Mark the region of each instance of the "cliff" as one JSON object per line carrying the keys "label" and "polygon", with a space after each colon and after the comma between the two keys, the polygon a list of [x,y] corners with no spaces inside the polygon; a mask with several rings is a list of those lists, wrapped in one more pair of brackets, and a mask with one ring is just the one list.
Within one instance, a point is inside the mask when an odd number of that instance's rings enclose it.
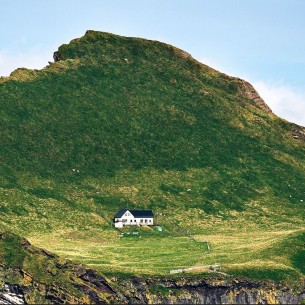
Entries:
{"label": "cliff", "polygon": [[[73,304],[80,303],[84,304],[101,303],[142,304],[303,304],[305,297],[305,291],[301,292],[297,292],[288,287],[270,282],[256,282],[238,278],[232,279],[197,277],[196,279],[184,278],[169,279],[164,277],[156,278],[151,278],[113,279],[109,281],[97,274],[87,270],[85,278],[86,285],[82,285],[74,286],[79,290],[77,293],[64,289],[55,283],[48,286],[41,283],[33,282],[33,286],[21,286],[8,283],[5,283],[0,291],[0,304],[24,304],[36,302],[38,294],[41,304],[54,303],[58,304],[63,303]],[[101,297],[100,293],[105,291],[105,286],[108,293],[108,298]],[[78,297],[82,293],[87,297]],[[116,289],[111,289],[112,285]],[[98,287],[99,292],[95,291]]]}

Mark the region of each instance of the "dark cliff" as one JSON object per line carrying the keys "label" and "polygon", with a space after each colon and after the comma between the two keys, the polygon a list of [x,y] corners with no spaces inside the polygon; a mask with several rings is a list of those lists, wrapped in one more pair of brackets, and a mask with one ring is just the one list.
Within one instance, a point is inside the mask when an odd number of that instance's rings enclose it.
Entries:
{"label": "dark cliff", "polygon": [[140,304],[144,303],[147,304],[296,304],[301,303],[305,296],[305,292],[297,292],[282,285],[266,281],[251,281],[246,279],[236,278],[217,278],[201,277],[199,276],[195,278],[187,277],[182,277],[174,279],[168,278],[149,278],[147,279],[135,278],[122,281],[118,280],[117,284],[125,291],[128,292],[127,299],[129,303]]}

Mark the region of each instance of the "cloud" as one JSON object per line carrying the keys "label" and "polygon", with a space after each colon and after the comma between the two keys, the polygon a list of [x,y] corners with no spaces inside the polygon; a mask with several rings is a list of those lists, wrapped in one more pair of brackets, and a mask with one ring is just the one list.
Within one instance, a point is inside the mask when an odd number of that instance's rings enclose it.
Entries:
{"label": "cloud", "polygon": [[39,69],[45,67],[48,63],[48,61],[53,61],[52,57],[54,49],[48,49],[48,50],[37,47],[31,49],[24,52],[15,53],[8,50],[8,49],[4,50],[0,50],[0,76],[9,76],[11,72],[18,68]]}
{"label": "cloud", "polygon": [[264,100],[276,115],[287,120],[288,121],[293,122],[302,126],[305,126],[305,88],[296,88],[292,86],[288,85],[284,83],[274,83],[261,80],[259,81],[251,80],[251,78],[237,71],[232,71],[226,64],[212,58],[205,57],[200,60],[203,63],[221,72],[244,79],[250,82],[258,92],[259,94]]}
{"label": "cloud", "polygon": [[252,84],[257,91],[264,100],[270,107],[274,113],[283,118],[289,121],[296,123],[300,125],[305,126],[305,90],[303,91],[284,84],[270,84],[266,82],[262,81],[251,82]]}

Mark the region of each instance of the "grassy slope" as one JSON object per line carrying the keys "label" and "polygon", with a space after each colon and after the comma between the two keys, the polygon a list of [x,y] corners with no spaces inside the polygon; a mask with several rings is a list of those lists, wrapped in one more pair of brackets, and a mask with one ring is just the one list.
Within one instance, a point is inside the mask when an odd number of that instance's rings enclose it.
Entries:
{"label": "grassy slope", "polygon": [[[304,229],[305,178],[304,171],[305,147],[303,142],[292,139],[290,124],[264,111],[242,94],[238,80],[227,76],[197,62],[178,49],[158,42],[123,37],[90,31],[85,36],[59,48],[61,60],[40,71],[21,69],[14,72],[11,77],[0,79],[1,126],[0,169],[0,199],[1,227],[25,236],[38,245],[69,257],[75,258],[108,272],[143,273],[167,273],[169,269],[219,262],[231,274],[245,273],[250,276],[280,279],[302,277],[303,268],[299,262],[303,258],[300,235]],[[128,203],[130,207],[151,208],[158,214],[158,220],[167,230],[163,236],[144,234],[142,238],[120,239],[117,232],[108,224],[116,210]],[[186,228],[202,240],[209,240],[213,252],[207,253],[202,243],[195,243],[184,234]],[[286,252],[287,240],[294,240],[294,244]],[[150,246],[153,250],[147,253],[138,250]]]}
{"label": "grassy slope", "polygon": [[76,264],[61,258],[46,251],[38,248],[30,244],[27,240],[9,232],[0,232],[0,279],[1,285],[6,282],[16,284],[22,287],[25,300],[27,304],[50,304],[66,302],[72,304],[80,304],[105,303],[114,302],[116,299],[112,290],[107,288],[108,281],[102,275],[90,269],[85,269],[83,265]]}

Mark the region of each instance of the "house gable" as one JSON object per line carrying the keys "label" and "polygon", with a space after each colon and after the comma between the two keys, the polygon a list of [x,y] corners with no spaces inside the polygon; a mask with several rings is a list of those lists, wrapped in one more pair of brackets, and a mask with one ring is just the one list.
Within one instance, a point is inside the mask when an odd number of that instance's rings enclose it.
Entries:
{"label": "house gable", "polygon": [[130,210],[127,209],[121,209],[119,212],[118,211],[114,217],[115,218],[119,218],[123,217],[126,212]]}

